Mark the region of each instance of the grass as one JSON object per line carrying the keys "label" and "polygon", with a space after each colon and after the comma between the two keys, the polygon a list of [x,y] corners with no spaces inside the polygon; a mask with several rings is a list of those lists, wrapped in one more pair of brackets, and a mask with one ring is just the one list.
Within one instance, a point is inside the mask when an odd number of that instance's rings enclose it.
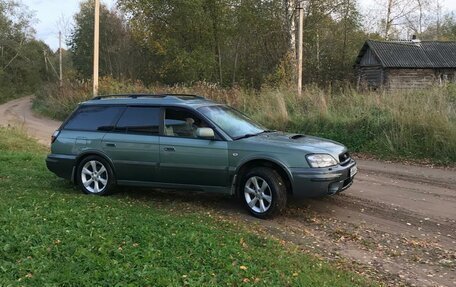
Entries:
{"label": "grass", "polygon": [[6,91],[2,91],[4,92],[0,92],[0,104],[2,104],[15,99],[28,95],[30,95],[33,93],[18,93]]}
{"label": "grass", "polygon": [[121,193],[108,197],[84,196],[69,183],[58,178],[45,169],[44,160],[47,150],[23,134],[20,130],[0,128],[0,221],[0,286],[207,286],[371,286],[375,284],[348,271],[338,269],[303,253],[292,246],[282,245],[276,240],[251,233],[244,227],[214,217],[204,211],[190,211],[183,208],[178,199],[165,201],[153,196],[143,200]]}
{"label": "grass", "polygon": [[[435,163],[450,165],[456,164],[456,86],[450,86],[421,91],[401,91],[359,92],[349,87],[344,87],[337,90],[325,89],[309,86],[304,89],[302,96],[297,96],[294,90],[286,87],[278,88],[265,88],[259,92],[244,90],[236,88],[224,89],[205,83],[198,83],[191,87],[178,86],[170,87],[155,86],[147,88],[138,83],[119,83],[111,79],[102,79],[100,86],[100,94],[149,92],[156,93],[191,93],[203,95],[218,102],[226,103],[243,111],[257,121],[269,128],[326,137],[344,143],[351,151],[366,153],[382,158],[391,159],[425,160]],[[73,110],[77,103],[90,98],[90,84],[69,84],[60,92],[55,86],[48,86],[38,93],[34,103],[34,108],[45,115],[62,120]]]}

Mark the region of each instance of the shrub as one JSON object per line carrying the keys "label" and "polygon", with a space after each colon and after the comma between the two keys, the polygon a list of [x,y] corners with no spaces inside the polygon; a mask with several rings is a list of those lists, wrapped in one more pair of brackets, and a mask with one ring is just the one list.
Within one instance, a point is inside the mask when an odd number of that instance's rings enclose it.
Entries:
{"label": "shrub", "polygon": [[[60,120],[64,120],[75,108],[79,103],[92,98],[92,83],[87,81],[83,82],[75,81],[65,81],[61,88],[58,83],[49,83],[44,85],[40,90],[36,92],[33,104],[33,108],[40,113],[49,117]],[[101,78],[99,85],[99,91],[100,95],[107,94],[134,93],[145,93],[149,90],[139,82],[120,82],[116,81],[111,78]]]}

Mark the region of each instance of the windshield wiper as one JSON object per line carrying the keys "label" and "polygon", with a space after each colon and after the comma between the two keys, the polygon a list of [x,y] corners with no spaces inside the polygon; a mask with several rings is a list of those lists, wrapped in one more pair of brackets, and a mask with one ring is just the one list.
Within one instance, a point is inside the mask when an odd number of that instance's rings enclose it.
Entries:
{"label": "windshield wiper", "polygon": [[268,133],[275,132],[275,130],[263,130],[262,132],[256,133],[255,134],[251,133],[246,134],[241,136],[235,137],[234,140],[236,140],[252,137],[265,133]]}
{"label": "windshield wiper", "polygon": [[241,136],[239,136],[234,138],[234,140],[237,140],[251,137],[256,136],[262,133],[258,133],[254,134],[249,133]]}

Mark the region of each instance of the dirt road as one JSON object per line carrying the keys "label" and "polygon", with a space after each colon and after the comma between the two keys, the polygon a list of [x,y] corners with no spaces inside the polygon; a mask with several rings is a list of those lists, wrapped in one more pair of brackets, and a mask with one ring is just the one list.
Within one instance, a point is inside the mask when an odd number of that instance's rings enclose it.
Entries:
{"label": "dirt road", "polygon": [[50,145],[50,138],[53,132],[60,126],[60,122],[37,116],[32,112],[32,96],[17,99],[6,103],[0,106],[0,126],[4,126],[11,125],[24,127],[29,135],[37,139],[41,144]]}
{"label": "dirt road", "polygon": [[[308,200],[291,203],[285,215],[273,220],[258,220],[247,215],[233,199],[206,195],[196,196],[182,193],[178,200],[181,204],[210,211],[210,215],[246,223],[255,231],[271,234],[285,244],[292,243],[301,247],[303,251],[318,255],[325,259],[344,266],[350,266],[353,270],[379,278],[391,286],[407,285],[412,286],[456,286],[456,170],[415,166],[358,159],[359,173],[353,186],[343,194],[316,200]],[[31,111],[31,98],[27,97],[9,102],[0,106],[0,125],[11,123],[23,124],[30,134],[44,144],[49,144],[49,137],[58,126],[59,122],[35,116]],[[151,197],[155,200],[165,198],[169,200],[177,197],[161,193],[149,193],[145,195],[139,191],[128,191],[129,195],[147,200]]]}

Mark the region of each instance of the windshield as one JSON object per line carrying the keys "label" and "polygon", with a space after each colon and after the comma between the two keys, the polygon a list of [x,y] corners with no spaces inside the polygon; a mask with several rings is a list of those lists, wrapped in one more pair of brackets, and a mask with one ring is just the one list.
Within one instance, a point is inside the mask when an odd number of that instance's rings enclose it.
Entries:
{"label": "windshield", "polygon": [[244,137],[248,135],[253,135],[260,134],[266,130],[258,124],[254,122],[247,117],[241,113],[227,106],[223,106],[208,106],[197,109],[208,118],[230,136],[231,138],[236,139]]}

